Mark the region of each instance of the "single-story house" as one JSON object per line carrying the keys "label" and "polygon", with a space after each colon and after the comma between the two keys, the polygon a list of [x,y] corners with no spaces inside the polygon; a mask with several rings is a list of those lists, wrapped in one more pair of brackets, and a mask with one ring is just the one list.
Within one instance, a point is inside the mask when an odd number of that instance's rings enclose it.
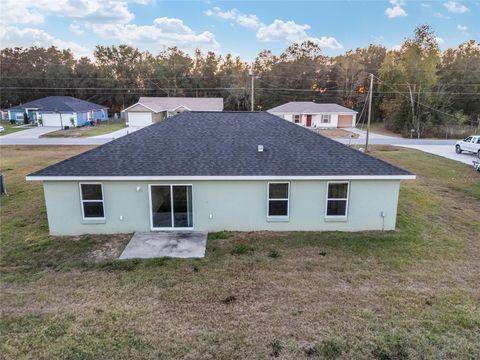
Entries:
{"label": "single-story house", "polygon": [[290,102],[268,110],[267,111],[284,119],[299,125],[309,128],[353,128],[356,124],[356,118],[357,112],[337,104],[329,103],[301,102]]}
{"label": "single-story house", "polygon": [[24,114],[27,114],[30,123],[46,126],[53,126],[57,127],[64,126],[83,126],[87,121],[108,120],[108,108],[104,106],[69,96],[49,96],[43,98],[28,102],[8,109],[8,119],[20,122],[24,121]]}
{"label": "single-story house", "polygon": [[185,111],[223,111],[223,98],[207,98],[185,97],[140,97],[139,101],[135,104],[123,110],[126,120],[128,126],[137,127],[141,127],[146,126]]}
{"label": "single-story house", "polygon": [[277,231],[337,231],[390,230],[395,229],[400,180],[416,178],[409,172],[328,138],[264,112],[185,112],[28,175],[27,180],[43,181],[43,185],[50,233],[54,235],[75,235],[87,233],[127,233],[139,231],[176,230],[217,231],[223,230],[250,231],[268,230]]}

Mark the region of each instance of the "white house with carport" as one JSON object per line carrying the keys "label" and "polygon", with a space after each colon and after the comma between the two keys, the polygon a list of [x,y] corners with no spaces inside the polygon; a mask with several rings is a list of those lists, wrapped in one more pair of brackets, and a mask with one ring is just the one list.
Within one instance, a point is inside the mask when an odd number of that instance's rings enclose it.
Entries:
{"label": "white house with carport", "polygon": [[73,97],[69,96],[49,96],[21,104],[8,109],[8,119],[19,122],[23,122],[26,113],[29,122],[41,126],[51,127],[72,126],[81,126],[90,121],[104,120],[108,120],[108,108],[104,106]]}
{"label": "white house with carport", "polygon": [[127,125],[133,127],[141,127],[146,126],[185,111],[223,111],[223,98],[189,97],[140,97],[139,101],[124,110]]}
{"label": "white house with carport", "polygon": [[276,115],[286,120],[308,128],[353,128],[356,124],[356,118],[357,112],[353,110],[337,104],[329,103],[301,102],[290,102],[268,110],[269,113]]}
{"label": "white house with carport", "polygon": [[415,178],[414,174],[265,112],[185,112],[28,175],[27,180],[43,181],[49,228],[51,235],[66,235],[186,230],[205,231],[231,230],[236,231],[346,231],[395,230],[400,181]]}

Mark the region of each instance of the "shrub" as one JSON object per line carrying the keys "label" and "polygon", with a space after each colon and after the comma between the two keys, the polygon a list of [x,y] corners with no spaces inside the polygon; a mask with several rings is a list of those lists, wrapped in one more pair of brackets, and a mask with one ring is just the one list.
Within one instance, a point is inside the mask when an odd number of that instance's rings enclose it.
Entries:
{"label": "shrub", "polygon": [[226,239],[227,237],[227,236],[224,231],[220,231],[218,232],[214,232],[208,233],[208,240],[215,240]]}
{"label": "shrub", "polygon": [[342,352],[342,345],[338,340],[332,339],[328,339],[330,340],[325,340],[321,342],[320,348],[320,352],[323,356],[324,358],[329,359],[334,359],[340,356]]}
{"label": "shrub", "polygon": [[270,343],[270,348],[271,346],[272,350],[270,354],[273,357],[279,357],[283,347],[279,340],[277,339],[273,339]]}
{"label": "shrub", "polygon": [[15,125],[16,124],[16,120],[12,119],[10,119],[9,122],[11,125]]}
{"label": "shrub", "polygon": [[236,297],[232,295],[231,295],[229,296],[228,296],[224,299],[221,301],[225,304],[230,304],[236,301]]}
{"label": "shrub", "polygon": [[240,255],[250,253],[254,251],[254,248],[251,246],[247,244],[237,244],[231,249],[230,254],[235,255]]}
{"label": "shrub", "polygon": [[274,258],[278,258],[280,255],[278,251],[274,250],[270,250],[268,254],[269,257]]}

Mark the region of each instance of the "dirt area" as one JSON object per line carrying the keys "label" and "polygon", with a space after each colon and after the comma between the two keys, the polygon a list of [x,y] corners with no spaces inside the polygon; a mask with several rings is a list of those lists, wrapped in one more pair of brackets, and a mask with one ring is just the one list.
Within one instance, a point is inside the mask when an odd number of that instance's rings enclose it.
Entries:
{"label": "dirt area", "polygon": [[348,131],[338,128],[335,128],[331,129],[312,129],[312,131],[316,132],[324,136],[331,138],[350,138],[355,139],[359,137],[359,135],[358,134],[354,134]]}

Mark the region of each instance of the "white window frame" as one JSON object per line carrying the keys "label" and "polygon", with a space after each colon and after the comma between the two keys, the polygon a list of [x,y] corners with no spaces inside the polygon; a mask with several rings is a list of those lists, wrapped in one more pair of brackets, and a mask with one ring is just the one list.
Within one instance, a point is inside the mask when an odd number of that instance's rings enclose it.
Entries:
{"label": "white window frame", "polygon": [[[82,215],[82,219],[85,221],[94,220],[105,220],[106,218],[105,203],[103,187],[103,183],[99,182],[79,182],[80,202]],[[83,198],[82,185],[101,185],[102,200],[84,200]],[[103,217],[85,217],[84,208],[83,204],[86,202],[100,202],[102,203],[103,211]]]}
{"label": "white window frame", "polygon": [[[322,124],[330,124],[331,122],[331,114],[322,114]],[[329,119],[328,120],[327,123],[325,120],[324,122],[325,116]]]}
{"label": "white window frame", "polygon": [[[351,185],[349,181],[328,181],[327,183],[326,192],[325,213],[325,218],[330,219],[345,219],[348,217],[349,203],[350,185]],[[329,215],[327,214],[328,210],[328,201],[331,200],[346,200],[345,215]],[[330,184],[347,184],[347,193],[346,198],[332,198],[330,199],[328,194],[329,192],[329,188]]]}
{"label": "white window frame", "polygon": [[[183,184],[173,183],[163,184],[153,183],[148,185],[149,191],[149,201],[150,223],[150,227],[151,231],[174,230],[193,230],[195,222],[194,199],[194,188],[193,184]],[[170,197],[171,211],[171,215],[172,227],[153,227],[152,191],[152,186],[161,186],[170,187]],[[191,194],[192,198],[191,202],[192,218],[192,223],[193,223],[191,227],[174,227],[174,217],[173,194],[173,186],[191,186]]]}
{"label": "white window frame", "polygon": [[[296,124],[302,124],[302,115],[300,114],[293,114],[293,122]],[[298,122],[296,122],[296,116],[298,116]]]}
{"label": "white window frame", "polygon": [[[272,181],[267,183],[267,219],[289,219],[289,210],[290,200],[289,202],[290,194],[290,182],[284,181]],[[270,189],[270,184],[287,184],[288,198],[278,198],[270,199],[270,194],[269,187]],[[287,201],[287,215],[269,215],[269,207],[270,201]]]}

